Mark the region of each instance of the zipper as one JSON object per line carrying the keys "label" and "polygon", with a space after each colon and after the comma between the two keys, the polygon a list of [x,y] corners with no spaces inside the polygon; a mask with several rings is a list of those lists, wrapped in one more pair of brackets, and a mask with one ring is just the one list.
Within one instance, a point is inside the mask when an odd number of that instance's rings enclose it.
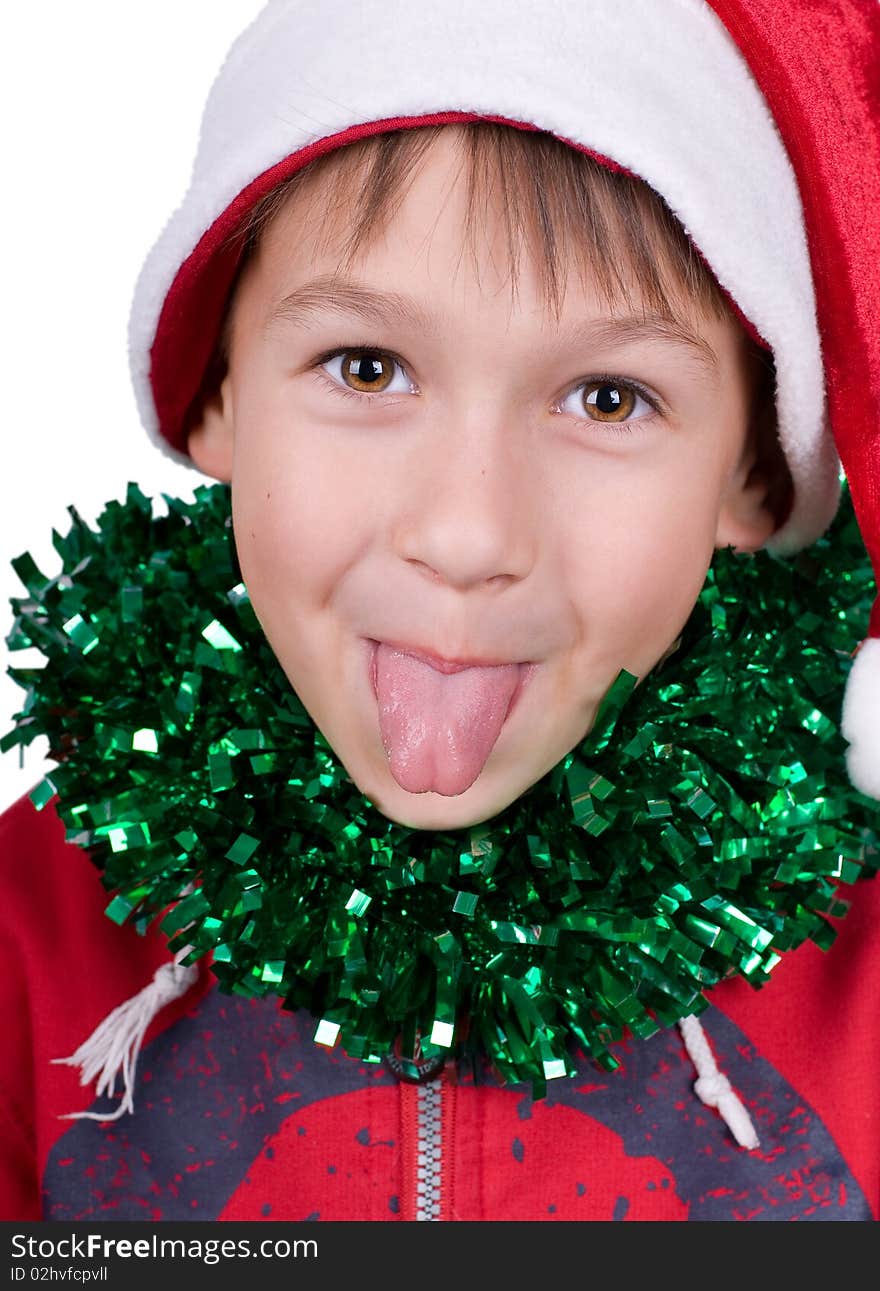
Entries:
{"label": "zipper", "polygon": [[421,1083],[400,1082],[404,1151],[404,1165],[402,1218],[419,1221],[439,1221],[448,1219],[451,1213],[451,1179],[453,1114],[455,1085],[443,1069],[438,1077]]}
{"label": "zipper", "polygon": [[417,1127],[416,1220],[439,1220],[441,1215],[443,1151],[442,1076],[432,1082],[416,1086],[417,1098]]}

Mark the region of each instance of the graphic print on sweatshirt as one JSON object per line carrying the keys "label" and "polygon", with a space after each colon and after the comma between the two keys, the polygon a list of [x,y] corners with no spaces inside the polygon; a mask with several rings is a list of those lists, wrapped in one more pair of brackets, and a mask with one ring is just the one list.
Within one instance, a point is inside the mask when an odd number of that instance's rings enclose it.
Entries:
{"label": "graphic print on sweatshirt", "polygon": [[[365,1064],[312,1043],[313,1020],[281,1011],[275,1002],[227,997],[215,989],[192,1012],[159,1035],[139,1059],[134,1115],[112,1122],[74,1121],[50,1153],[43,1181],[43,1213],[46,1220],[390,1219],[401,1217],[401,1120],[398,1081],[383,1064]],[[702,1016],[717,1057],[754,1118],[762,1145],[755,1153],[738,1149],[718,1115],[700,1104],[692,1090],[695,1075],[676,1028],[616,1047],[623,1068],[606,1074],[585,1063],[580,1077],[549,1081],[547,1099],[533,1101],[527,1087],[507,1088],[463,1082],[455,1093],[460,1148],[476,1166],[456,1173],[471,1189],[458,1188],[454,1219],[864,1220],[872,1217],[866,1200],[822,1121],[717,1008]],[[113,1110],[100,1099],[91,1110]]]}

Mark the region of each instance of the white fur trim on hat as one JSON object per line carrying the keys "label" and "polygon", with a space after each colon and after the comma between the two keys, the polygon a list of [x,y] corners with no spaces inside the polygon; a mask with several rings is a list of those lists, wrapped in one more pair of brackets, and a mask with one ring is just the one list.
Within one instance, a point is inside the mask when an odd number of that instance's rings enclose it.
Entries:
{"label": "white fur trim on hat", "polygon": [[431,0],[359,0],[353,23],[351,0],[272,0],[231,49],[208,98],[191,188],[145,263],[135,293],[130,323],[131,368],[140,414],[147,429],[166,452],[152,397],[150,354],[163,304],[180,267],[210,227],[250,182],[303,147],[362,123],[455,110],[505,118],[535,126],[615,160],[662,194],[708,262],[719,281],[775,353],[779,435],[795,485],[794,510],[768,545],[784,555],[818,538],[833,517],[839,495],[838,459],[826,422],[823,368],[803,214],[794,172],[764,99],[730,35],[705,0],[547,0]]}

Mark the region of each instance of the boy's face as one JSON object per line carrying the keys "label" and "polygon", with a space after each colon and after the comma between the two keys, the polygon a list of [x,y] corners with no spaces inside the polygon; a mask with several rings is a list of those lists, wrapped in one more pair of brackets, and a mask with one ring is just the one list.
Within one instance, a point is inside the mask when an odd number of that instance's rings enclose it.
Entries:
{"label": "boy's face", "polygon": [[[340,263],[340,240],[328,234],[319,188],[296,195],[268,228],[237,292],[228,377],[189,441],[199,469],[232,483],[236,544],[253,607],[290,682],[357,786],[387,818],[426,830],[463,827],[492,817],[543,776],[588,733],[603,695],[622,667],[643,678],[677,637],[699,593],[715,545],[755,549],[774,529],[759,485],[749,482],[749,378],[743,334],[733,322],[681,314],[696,339],[689,343],[622,303],[613,312],[588,282],[571,273],[558,322],[545,303],[535,267],[523,258],[517,297],[511,299],[501,226],[489,220],[476,262],[463,245],[464,190],[450,131],[443,133],[386,229],[356,260],[347,285],[328,283]],[[485,665],[446,673],[399,647]]]}

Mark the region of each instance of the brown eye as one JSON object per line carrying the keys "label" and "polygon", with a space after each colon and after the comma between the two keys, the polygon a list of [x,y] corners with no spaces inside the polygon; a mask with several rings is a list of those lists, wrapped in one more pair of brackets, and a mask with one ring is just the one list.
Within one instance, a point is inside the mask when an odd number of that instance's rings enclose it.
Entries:
{"label": "brown eye", "polygon": [[638,396],[635,390],[623,383],[607,382],[591,382],[583,387],[583,405],[591,420],[603,422],[616,422],[625,421],[634,410]]}
{"label": "brown eye", "polygon": [[360,351],[347,351],[342,355],[341,368],[341,376],[346,385],[359,392],[370,393],[380,393],[387,389],[393,379],[396,365],[389,355]]}

